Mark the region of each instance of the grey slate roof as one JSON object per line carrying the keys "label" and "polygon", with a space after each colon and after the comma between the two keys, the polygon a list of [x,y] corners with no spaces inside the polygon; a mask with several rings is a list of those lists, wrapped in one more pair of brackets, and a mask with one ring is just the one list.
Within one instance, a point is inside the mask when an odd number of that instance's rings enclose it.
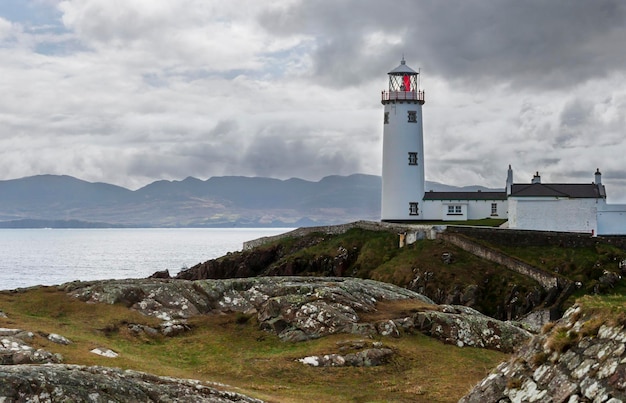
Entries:
{"label": "grey slate roof", "polygon": [[588,184],[545,184],[538,183],[534,184],[512,184],[511,193],[510,197],[551,197],[584,198],[602,198],[606,197],[604,185],[597,185],[592,183]]}
{"label": "grey slate roof", "polygon": [[424,200],[506,200],[507,196],[506,192],[465,191],[466,192],[461,191],[457,192],[450,191],[446,192],[441,192],[429,191],[424,194]]}
{"label": "grey slate roof", "polygon": [[400,65],[389,72],[388,74],[393,75],[402,75],[406,74],[411,75],[417,75],[418,73],[414,70],[406,65],[403,59]]}

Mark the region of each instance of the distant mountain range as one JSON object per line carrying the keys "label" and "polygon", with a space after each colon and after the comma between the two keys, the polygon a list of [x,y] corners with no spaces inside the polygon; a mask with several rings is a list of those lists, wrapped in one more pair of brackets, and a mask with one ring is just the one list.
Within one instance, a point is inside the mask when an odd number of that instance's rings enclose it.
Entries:
{"label": "distant mountain range", "polygon": [[[269,178],[232,176],[214,177],[204,181],[191,177],[178,181],[157,181],[135,191],[109,184],[87,182],[70,176],[42,175],[12,180],[0,181],[0,228],[40,228],[129,227],[295,227],[336,224],[360,220],[379,220],[380,213],[381,177],[372,175],[355,174],[348,176],[329,176],[315,182],[295,178],[283,180]],[[459,188],[427,181],[426,190],[444,191],[489,189],[477,186]]]}

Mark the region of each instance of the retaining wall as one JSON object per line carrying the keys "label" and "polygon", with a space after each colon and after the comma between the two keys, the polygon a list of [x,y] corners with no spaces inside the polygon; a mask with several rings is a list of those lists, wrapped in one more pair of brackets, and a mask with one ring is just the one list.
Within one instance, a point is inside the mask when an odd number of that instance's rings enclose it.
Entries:
{"label": "retaining wall", "polygon": [[543,288],[547,290],[558,287],[559,285],[564,286],[569,280],[559,278],[551,274],[545,272],[533,266],[498,251],[474,242],[457,233],[444,232],[439,234],[439,238],[457,246],[466,251],[479,257],[502,265],[518,273],[531,278],[541,284]]}
{"label": "retaining wall", "polygon": [[299,228],[283,234],[259,238],[251,241],[244,242],[243,246],[243,250],[247,250],[288,237],[301,237],[313,233],[320,232],[325,234],[334,235],[342,234],[353,228],[357,228],[374,231],[383,231],[394,232],[398,234],[404,234],[404,243],[410,244],[422,239],[435,239],[438,233],[445,230],[446,226],[420,225],[407,225],[391,223],[368,221],[359,221],[351,223],[327,226],[307,227]]}
{"label": "retaining wall", "polygon": [[590,234],[581,233],[525,230],[483,227],[448,226],[446,232],[451,233],[460,233],[472,238],[485,240],[495,244],[517,246],[556,246],[569,248],[590,247],[594,246],[600,242],[611,244],[621,249],[626,250],[626,236],[599,236],[595,237]]}

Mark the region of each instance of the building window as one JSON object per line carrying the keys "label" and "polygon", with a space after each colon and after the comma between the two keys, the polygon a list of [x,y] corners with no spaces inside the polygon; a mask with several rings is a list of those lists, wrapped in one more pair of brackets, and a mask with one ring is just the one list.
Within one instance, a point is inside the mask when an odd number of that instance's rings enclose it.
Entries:
{"label": "building window", "polygon": [[389,112],[384,112],[384,124],[389,124]]}
{"label": "building window", "polygon": [[408,111],[408,122],[412,123],[416,123],[417,121],[416,111]]}
{"label": "building window", "polygon": [[448,205],[448,211],[447,215],[462,215],[462,206],[460,205]]}
{"label": "building window", "polygon": [[409,165],[418,165],[417,160],[417,152],[408,152],[408,157]]}
{"label": "building window", "polygon": [[497,208],[497,203],[491,203],[491,214],[492,216],[496,216],[498,215]]}
{"label": "building window", "polygon": [[409,205],[409,215],[419,215],[418,204],[417,202],[410,202]]}

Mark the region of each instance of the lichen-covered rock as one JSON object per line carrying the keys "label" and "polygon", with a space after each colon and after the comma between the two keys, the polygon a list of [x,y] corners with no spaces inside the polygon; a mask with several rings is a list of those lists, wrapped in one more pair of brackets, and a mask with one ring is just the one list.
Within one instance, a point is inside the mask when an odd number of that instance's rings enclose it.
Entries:
{"label": "lichen-covered rock", "polygon": [[[433,303],[429,299],[409,290],[385,283],[368,280],[347,278],[281,277],[259,277],[251,278],[200,281],[150,279],[134,280],[117,280],[66,284],[59,286],[74,297],[87,302],[122,303],[144,314],[163,319],[162,333],[174,333],[186,330],[183,319],[211,312],[240,312],[250,314],[256,313],[261,327],[277,334],[284,340],[295,341],[311,339],[337,333],[372,334],[377,332],[374,324],[360,323],[359,312],[375,311],[377,302],[382,300],[417,299],[426,303]],[[381,327],[382,331],[394,333],[393,323]]]}
{"label": "lichen-covered rock", "polygon": [[101,356],[109,358],[116,358],[120,355],[118,353],[112,350],[105,348],[96,348],[89,351],[92,353]]}
{"label": "lichen-covered rock", "polygon": [[[199,280],[195,281],[166,279],[116,280],[83,283],[74,282],[59,286],[71,295],[84,301],[94,303],[122,303],[144,314],[162,319],[161,333],[172,336],[188,329],[185,319],[202,314],[220,312],[239,312],[250,315],[256,314],[260,328],[277,334],[283,341],[302,341],[339,333],[401,337],[401,330],[417,330],[460,347],[469,346],[494,349],[509,352],[530,337],[530,333],[511,324],[490,318],[473,309],[461,306],[436,305],[429,299],[415,292],[390,284],[369,280],[341,277],[254,277],[222,280]],[[432,308],[407,316],[380,318],[370,322],[362,319],[365,313],[376,312],[378,301],[417,300]],[[145,328],[135,324],[131,330],[136,333],[145,332]]]}
{"label": "lichen-covered rock", "polygon": [[41,349],[35,349],[26,342],[24,338],[32,337],[32,333],[24,332],[19,329],[2,329],[2,333],[9,334],[14,333],[10,336],[0,336],[0,365],[5,365],[41,363],[57,363],[62,361],[62,356],[59,354],[54,354],[48,351]]}
{"label": "lichen-covered rock", "polygon": [[364,367],[380,366],[388,362],[390,358],[393,354],[393,350],[386,348],[372,348],[354,353],[350,353],[345,355],[335,354],[330,354],[315,356],[310,356],[297,360],[304,364],[316,367],[341,367],[345,366]]}
{"label": "lichen-covered rock", "polygon": [[[531,333],[510,323],[496,320],[467,307],[443,305],[441,311],[417,312],[412,319],[412,326],[424,333],[450,344],[455,344],[460,347],[476,347],[492,349],[511,353],[531,337]],[[407,327],[407,322],[403,322],[399,325]]]}
{"label": "lichen-covered rock", "polygon": [[55,343],[63,345],[68,345],[72,343],[72,341],[61,335],[53,333],[52,333],[47,336],[47,339]]}
{"label": "lichen-covered rock", "polygon": [[75,365],[49,364],[47,365],[22,365],[0,366],[0,401],[15,402],[29,401],[38,402],[53,402],[57,401],[74,402],[88,401],[93,402],[129,401],[144,402],[214,402],[218,403],[233,402],[262,402],[241,394],[220,390],[214,385],[197,381],[155,376],[140,372],[101,367],[87,367]]}
{"label": "lichen-covered rock", "polygon": [[598,325],[593,316],[582,311],[580,307],[575,305],[566,312],[563,318],[555,323],[549,332],[535,336],[509,361],[498,366],[491,374],[472,389],[460,402],[466,403],[513,402],[609,402],[614,403],[626,401],[626,330],[621,326]]}

